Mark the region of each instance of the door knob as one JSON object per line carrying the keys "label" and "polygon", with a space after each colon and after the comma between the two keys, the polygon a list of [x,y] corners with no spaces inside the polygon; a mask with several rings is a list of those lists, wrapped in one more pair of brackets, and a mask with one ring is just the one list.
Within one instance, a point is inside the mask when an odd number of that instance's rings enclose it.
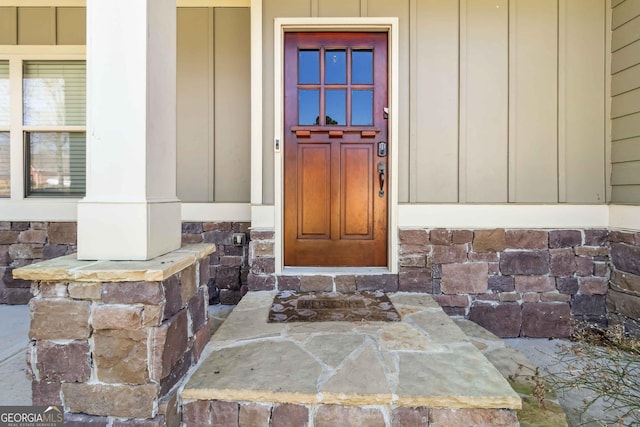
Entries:
{"label": "door knob", "polygon": [[379,178],[379,182],[380,188],[379,193],[379,197],[384,197],[384,185],[385,181],[386,163],[381,161],[377,165],[377,170]]}

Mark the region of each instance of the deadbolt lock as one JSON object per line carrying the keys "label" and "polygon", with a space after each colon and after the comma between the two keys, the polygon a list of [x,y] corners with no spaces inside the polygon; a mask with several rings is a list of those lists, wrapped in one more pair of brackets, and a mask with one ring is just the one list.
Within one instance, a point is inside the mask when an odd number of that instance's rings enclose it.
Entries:
{"label": "deadbolt lock", "polygon": [[379,141],[378,144],[377,149],[378,157],[386,157],[387,155],[387,142],[383,141]]}

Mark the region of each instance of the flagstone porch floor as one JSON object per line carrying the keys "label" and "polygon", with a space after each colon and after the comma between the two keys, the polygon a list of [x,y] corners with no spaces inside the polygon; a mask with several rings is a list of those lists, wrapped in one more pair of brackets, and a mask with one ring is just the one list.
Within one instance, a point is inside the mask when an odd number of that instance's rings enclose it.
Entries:
{"label": "flagstone porch floor", "polygon": [[248,293],[214,335],[203,353],[203,360],[182,391],[183,419],[187,425],[227,425],[226,416],[235,425],[242,425],[243,413],[248,425],[253,425],[256,417],[267,417],[256,425],[277,425],[275,408],[282,406],[295,415],[307,419],[309,425],[403,425],[402,420],[423,420],[420,425],[447,425],[484,423],[494,425],[518,425],[515,413],[521,406],[521,399],[504,378],[429,295],[400,293],[388,295],[402,318],[401,322],[368,322],[266,323],[274,292]]}

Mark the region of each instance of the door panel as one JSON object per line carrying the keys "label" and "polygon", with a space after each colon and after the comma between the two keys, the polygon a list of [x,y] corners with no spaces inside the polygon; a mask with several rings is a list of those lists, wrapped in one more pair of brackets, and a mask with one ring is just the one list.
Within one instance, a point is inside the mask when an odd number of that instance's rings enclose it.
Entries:
{"label": "door panel", "polygon": [[370,144],[342,144],[341,149],[341,200],[343,208],[341,212],[341,239],[373,239],[373,228],[372,219],[373,215],[372,184],[373,169],[372,164],[372,150]]}
{"label": "door panel", "polygon": [[[388,191],[386,154],[378,151],[378,142],[387,141],[387,121],[384,109],[387,104],[387,33],[315,33],[306,32],[285,34],[284,231],[284,262],[286,266],[387,266],[387,232]],[[378,171],[384,170],[384,180]]]}
{"label": "door panel", "polygon": [[300,205],[298,216],[299,232],[298,239],[330,239],[331,162],[330,153],[330,146],[326,144],[298,144],[298,150],[299,154],[298,167],[299,184],[298,189],[298,198]]}

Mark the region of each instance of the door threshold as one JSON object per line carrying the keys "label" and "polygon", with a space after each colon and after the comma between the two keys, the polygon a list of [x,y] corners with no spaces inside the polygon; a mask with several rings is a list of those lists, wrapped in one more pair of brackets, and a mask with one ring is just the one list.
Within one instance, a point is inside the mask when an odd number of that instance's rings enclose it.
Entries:
{"label": "door threshold", "polygon": [[284,267],[281,274],[287,276],[310,275],[329,275],[333,276],[348,275],[373,275],[390,274],[390,270],[386,267]]}

